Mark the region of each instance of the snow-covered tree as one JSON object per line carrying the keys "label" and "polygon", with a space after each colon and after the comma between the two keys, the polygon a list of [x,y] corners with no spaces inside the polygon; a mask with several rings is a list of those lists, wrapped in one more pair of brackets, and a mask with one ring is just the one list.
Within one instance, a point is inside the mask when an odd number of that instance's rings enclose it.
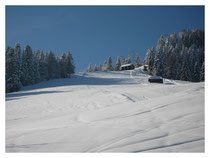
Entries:
{"label": "snow-covered tree", "polygon": [[16,43],[14,50],[16,55],[17,55],[17,65],[18,73],[18,77],[21,78],[22,73],[21,69],[22,63],[22,58],[21,47],[19,43]]}
{"label": "snow-covered tree", "polygon": [[136,60],[135,58],[136,66],[137,67],[143,66],[142,65],[142,64],[139,57],[139,54],[136,54]]}
{"label": "snow-covered tree", "polygon": [[[60,68],[60,75],[62,78],[66,78],[68,73],[67,70],[67,58],[65,53],[62,53],[62,55],[59,62]],[[58,60],[57,61],[58,63]]]}
{"label": "snow-covered tree", "polygon": [[41,81],[40,71],[39,68],[40,68],[39,64],[38,55],[37,53],[33,53],[33,64],[34,62],[33,67],[34,75],[35,83],[37,83]]}
{"label": "snow-covered tree", "polygon": [[74,61],[73,58],[72,54],[69,52],[68,51],[67,58],[67,73],[70,74],[74,73],[75,71]]}
{"label": "snow-covered tree", "polygon": [[56,58],[53,52],[51,51],[50,51],[47,57],[49,58],[47,59],[48,63],[47,66],[48,64],[48,80],[51,79],[57,78],[58,76],[57,67],[57,63]]}
{"label": "snow-covered tree", "polygon": [[124,57],[120,57],[120,61],[121,65],[127,64],[126,63],[126,59]]}
{"label": "snow-covered tree", "polygon": [[193,78],[194,76],[193,81],[200,81],[200,69],[201,69],[198,63],[199,62],[195,62],[194,67],[193,76]]}
{"label": "snow-covered tree", "polygon": [[108,70],[108,66],[107,61],[104,61],[104,63],[102,67],[102,71],[107,71]]}
{"label": "snow-covered tree", "polygon": [[102,71],[102,67],[101,64],[99,64],[98,71]]}
{"label": "snow-covered tree", "polygon": [[87,71],[88,72],[89,72],[93,71],[92,66],[92,64],[89,64]]}
{"label": "snow-covered tree", "polygon": [[18,59],[18,55],[13,48],[8,47],[6,53],[6,92],[11,92],[18,91],[20,89],[21,85],[20,79],[19,76],[19,69],[18,65],[19,63]]}
{"label": "snow-covered tree", "polygon": [[156,50],[153,46],[150,50],[149,48],[148,50],[145,57],[144,64],[144,65],[148,65],[148,69],[147,67],[148,71],[147,69],[148,74],[153,74],[154,60],[155,60]]}
{"label": "snow-covered tree", "polygon": [[124,61],[125,64],[130,64],[131,63],[131,59],[129,58],[125,59],[125,63]]}
{"label": "snow-covered tree", "polygon": [[115,71],[119,71],[121,66],[121,59],[120,58],[122,57],[118,56],[116,64],[114,69]]}
{"label": "snow-covered tree", "polygon": [[144,65],[148,65],[148,73],[152,75],[159,75],[166,78],[174,79],[178,79],[196,82],[200,81],[200,75],[202,64],[204,61],[204,30],[196,30],[188,31],[190,30],[185,30],[179,33],[179,37],[174,33],[169,36],[161,36],[158,42],[156,47],[151,47],[146,54],[144,61]]}
{"label": "snow-covered tree", "polygon": [[135,55],[134,51],[131,51],[129,54],[127,61],[128,63],[132,63],[133,61],[133,59]]}
{"label": "snow-covered tree", "polygon": [[113,71],[112,60],[112,59],[109,55],[107,66],[107,70],[109,71]]}
{"label": "snow-covered tree", "polygon": [[203,62],[200,73],[200,81],[205,81],[205,62]]}
{"label": "snow-covered tree", "polygon": [[30,85],[35,83],[35,77],[34,79],[35,74],[34,69],[34,57],[31,47],[29,45],[25,45],[27,46],[25,47],[22,55],[22,68],[21,66],[22,71],[21,82],[24,86],[26,85]]}
{"label": "snow-covered tree", "polygon": [[94,70],[94,71],[98,71],[97,63],[96,65],[95,63]]}
{"label": "snow-covered tree", "polygon": [[47,62],[44,54],[43,51],[37,51],[37,53],[39,65],[40,80],[41,81],[43,81],[47,79],[48,77],[48,71]]}
{"label": "snow-covered tree", "polygon": [[[14,48],[8,47],[6,51],[6,92],[11,92],[19,90],[21,86],[29,85],[37,83],[41,81],[48,80],[53,78],[66,77],[70,74],[73,73],[75,68],[73,64],[73,58],[69,51],[68,56],[65,55],[65,52],[62,56],[58,55],[56,57],[52,51],[48,53],[44,54],[43,51],[37,50],[37,53],[33,52],[30,46],[28,45],[27,44],[22,53],[21,50],[20,44],[17,43]],[[62,66],[62,70],[61,68],[60,66]]]}
{"label": "snow-covered tree", "polygon": [[[62,57],[59,52],[57,56],[56,55],[57,68],[58,74],[58,78],[62,77],[61,76],[62,71],[61,67],[62,63],[61,64]],[[65,62],[66,62],[66,61],[65,60]],[[66,71],[66,68],[65,69]]]}

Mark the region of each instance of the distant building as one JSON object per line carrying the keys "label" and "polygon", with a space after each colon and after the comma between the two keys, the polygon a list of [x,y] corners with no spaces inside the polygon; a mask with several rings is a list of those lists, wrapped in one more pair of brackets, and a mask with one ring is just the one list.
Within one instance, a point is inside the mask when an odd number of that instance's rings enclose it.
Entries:
{"label": "distant building", "polygon": [[148,82],[153,83],[163,83],[163,78],[158,76],[151,76],[153,77],[149,77]]}
{"label": "distant building", "polygon": [[122,65],[120,68],[120,70],[131,70],[135,69],[135,66],[132,64],[124,64],[126,65]]}

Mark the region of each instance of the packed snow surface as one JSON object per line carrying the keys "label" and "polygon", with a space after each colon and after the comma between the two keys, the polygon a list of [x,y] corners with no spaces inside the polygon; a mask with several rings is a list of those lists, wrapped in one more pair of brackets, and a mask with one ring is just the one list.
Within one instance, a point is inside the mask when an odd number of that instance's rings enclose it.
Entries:
{"label": "packed snow surface", "polygon": [[204,83],[195,83],[171,80],[165,80],[164,84],[152,83],[148,83],[148,76],[140,69],[115,72],[101,72],[79,73],[74,74],[71,78],[51,80],[34,85],[25,87],[21,91],[14,93],[10,93],[6,95],[6,151],[9,152],[204,152],[204,144],[205,140],[204,133]]}

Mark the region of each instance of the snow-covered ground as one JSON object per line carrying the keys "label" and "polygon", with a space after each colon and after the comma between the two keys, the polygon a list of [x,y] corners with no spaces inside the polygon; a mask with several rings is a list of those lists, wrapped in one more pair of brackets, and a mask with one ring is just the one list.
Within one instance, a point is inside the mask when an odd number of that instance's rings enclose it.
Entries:
{"label": "snow-covered ground", "polygon": [[6,151],[9,152],[204,152],[204,144],[205,140],[204,133],[204,83],[194,83],[170,80],[165,80],[163,84],[147,83],[148,76],[139,69],[133,71],[109,72],[77,73],[69,79],[60,79],[43,82],[32,86],[24,87],[21,91],[14,93],[10,93],[6,95]]}

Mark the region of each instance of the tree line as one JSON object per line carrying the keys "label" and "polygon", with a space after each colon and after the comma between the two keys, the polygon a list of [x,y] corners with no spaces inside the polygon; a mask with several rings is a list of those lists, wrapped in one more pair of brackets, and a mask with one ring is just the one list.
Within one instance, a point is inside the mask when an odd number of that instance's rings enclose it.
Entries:
{"label": "tree line", "polygon": [[[133,63],[133,59],[135,55],[134,56],[134,52],[131,52],[128,57],[129,58],[123,58],[125,57],[118,56],[116,63],[117,64],[113,64],[112,61],[112,59],[109,55],[108,60],[105,60],[102,66],[100,63],[98,67],[96,63],[94,66],[91,64],[89,64],[88,68],[86,70],[87,72],[98,71],[119,71],[121,66],[126,64],[130,64]],[[135,62],[135,67],[139,67],[142,66],[142,63],[140,59],[139,54],[136,53]]]}
{"label": "tree line", "polygon": [[190,81],[195,82],[204,81],[205,75],[205,62],[204,58],[205,54],[204,43],[205,43],[204,38],[204,30],[200,30],[196,29],[191,31],[186,29],[178,34],[174,33],[169,36],[161,36],[157,43],[157,46],[152,48],[147,51],[143,64],[147,66],[147,70],[150,75],[161,76],[165,78],[180,80]]}
{"label": "tree line", "polygon": [[58,78],[65,78],[70,77],[70,74],[74,73],[75,68],[72,55],[69,51],[66,56],[66,53],[59,54],[55,56],[54,52],[50,51],[47,53],[42,52],[44,51],[37,50],[35,53],[29,45],[26,45],[23,51],[21,50],[21,46],[17,43],[14,48],[8,47],[6,50],[6,92],[12,92],[17,91],[23,86],[31,85],[43,81]]}

